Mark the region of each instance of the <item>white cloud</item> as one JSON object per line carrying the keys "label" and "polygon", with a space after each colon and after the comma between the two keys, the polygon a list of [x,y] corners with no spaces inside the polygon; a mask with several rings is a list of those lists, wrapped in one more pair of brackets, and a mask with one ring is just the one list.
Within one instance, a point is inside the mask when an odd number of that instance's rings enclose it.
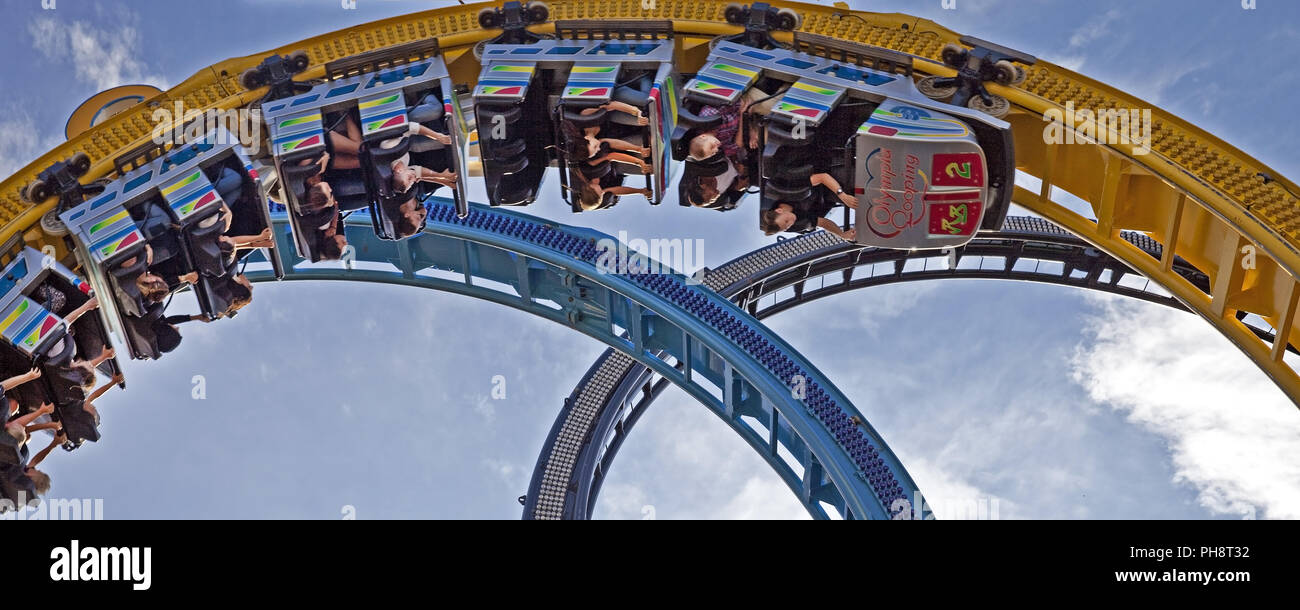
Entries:
{"label": "white cloud", "polygon": [[150,84],[165,89],[169,86],[162,76],[149,72],[144,63],[137,59],[142,53],[139,33],[135,27],[125,24],[111,28],[99,28],[85,21],[70,21],[43,15],[34,18],[28,25],[28,32],[32,39],[34,49],[50,61],[62,64],[72,64],[77,80],[95,87],[97,91],[128,84]]}
{"label": "white cloud", "polygon": [[1072,364],[1074,376],[1096,400],[1127,416],[1127,420],[1165,439],[1176,482],[1194,487],[1200,506],[1223,515],[1248,515],[1258,508],[1260,517],[1300,519],[1300,466],[1293,457],[1300,453],[1300,412],[1250,360],[1196,316],[1171,316],[1153,306],[1109,299],[1099,300],[1101,311],[1087,323],[1097,342],[1080,348]]}
{"label": "white cloud", "polygon": [[775,519],[793,520],[808,519],[809,515],[801,505],[790,501],[791,490],[776,477],[765,474],[761,476],[752,476],[746,479],[742,488],[716,515],[717,518],[738,520]]}
{"label": "white cloud", "polygon": [[40,132],[34,120],[24,109],[11,105],[7,105],[0,113],[0,175],[6,176],[14,173],[52,148],[61,143],[62,139],[57,137],[41,137]]}
{"label": "white cloud", "polygon": [[1069,49],[1077,49],[1083,47],[1105,36],[1111,32],[1111,26],[1121,15],[1119,9],[1112,9],[1104,13],[1096,16],[1084,23],[1072,33],[1069,39]]}
{"label": "white cloud", "polygon": [[907,470],[924,494],[925,502],[938,519],[948,520],[961,519],[1002,519],[1017,518],[1018,506],[1009,500],[988,492],[967,481],[960,478],[953,472],[941,468],[934,462],[924,458],[912,457],[905,462]]}

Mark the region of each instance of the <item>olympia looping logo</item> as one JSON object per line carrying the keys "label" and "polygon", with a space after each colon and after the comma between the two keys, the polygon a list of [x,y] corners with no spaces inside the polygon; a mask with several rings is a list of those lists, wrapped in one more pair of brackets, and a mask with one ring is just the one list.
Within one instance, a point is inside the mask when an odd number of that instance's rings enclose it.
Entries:
{"label": "olympia looping logo", "polygon": [[148,590],[151,586],[151,547],[80,547],[80,540],[72,540],[69,547],[54,547],[49,558],[53,560],[50,569],[50,579],[55,582],[78,581],[90,581],[131,582],[135,591]]}

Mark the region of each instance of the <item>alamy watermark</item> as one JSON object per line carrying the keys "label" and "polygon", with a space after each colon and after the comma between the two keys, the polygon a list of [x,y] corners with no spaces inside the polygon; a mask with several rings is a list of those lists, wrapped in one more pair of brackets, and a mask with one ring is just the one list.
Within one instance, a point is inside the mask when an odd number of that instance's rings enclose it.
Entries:
{"label": "alamy watermark", "polygon": [[260,112],[246,108],[226,109],[186,109],[182,101],[176,100],[172,108],[160,107],[153,111],[151,119],[155,126],[151,134],[153,142],[160,145],[181,141],[192,142],[221,126],[227,131],[218,135],[218,140],[211,143],[221,145],[239,144],[254,156],[259,153],[262,137],[262,123]]}
{"label": "alamy watermark", "polygon": [[687,275],[687,283],[698,284],[697,272],[704,267],[704,239],[659,238],[645,239],[635,238],[629,239],[627,231],[619,231],[618,239],[604,238],[597,241],[598,254],[596,264],[599,273],[620,274],[668,274],[679,272]]}
{"label": "alamy watermark", "polygon": [[925,498],[918,492],[914,492],[912,500],[897,498],[889,507],[893,520],[932,520],[938,517],[950,520],[999,520],[999,499],[980,497],[948,499],[938,503],[932,502]]}
{"label": "alamy watermark", "polygon": [[39,501],[35,498],[28,498],[25,492],[19,491],[16,502],[6,498],[0,498],[0,520],[37,521],[69,521],[104,520],[103,503],[103,498],[94,499],[86,498],[81,499],[47,498]]}
{"label": "alamy watermark", "polygon": [[1066,103],[1064,111],[1055,107],[1044,112],[1044,121],[1048,123],[1043,132],[1044,142],[1048,144],[1080,144],[1129,145],[1134,146],[1133,155],[1145,155],[1151,151],[1152,118],[1151,109],[1077,109],[1071,100]]}

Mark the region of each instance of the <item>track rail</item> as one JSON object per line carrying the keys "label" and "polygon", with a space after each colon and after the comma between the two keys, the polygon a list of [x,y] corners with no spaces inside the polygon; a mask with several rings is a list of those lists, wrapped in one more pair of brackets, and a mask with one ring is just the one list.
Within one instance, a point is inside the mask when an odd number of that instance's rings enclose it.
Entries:
{"label": "track rail", "polygon": [[[454,292],[513,307],[572,328],[601,341],[677,385],[705,405],[751,444],[817,518],[888,519],[899,510],[897,500],[914,497],[917,487],[884,442],[835,386],[791,347],[743,311],[711,291],[674,273],[628,273],[600,266],[599,240],[612,238],[590,230],[557,224],[516,212],[474,206],[466,219],[456,219],[453,205],[444,200],[430,205],[431,217],[424,234],[399,243],[376,239],[364,213],[347,218],[349,242],[357,249],[351,268],[340,263],[311,265],[294,256],[286,217],[277,213],[274,224],[287,280],[335,280],[380,282]],[[274,280],[268,261],[261,261],[247,271],[254,281]],[[561,507],[541,495],[530,499],[533,510],[543,512]],[[801,376],[804,392],[793,392],[790,383]]]}
{"label": "track rail", "polygon": [[[1300,187],[1279,173],[1201,129],[1139,99],[1042,60],[1028,69],[1028,80],[1014,88],[990,85],[989,90],[1011,100],[1018,170],[1039,180],[1038,190],[1016,189],[1014,201],[1049,219],[1151,278],[1221,331],[1275,381],[1299,405],[1300,375],[1283,360],[1285,350],[1271,348],[1238,320],[1240,311],[1259,315],[1295,343],[1300,330],[1294,323],[1300,309]],[[0,242],[20,231],[33,245],[44,245],[36,222],[54,202],[30,206],[18,200],[19,188],[52,162],[85,150],[94,162],[86,181],[109,173],[113,156],[147,140],[155,126],[151,112],[179,101],[192,109],[233,108],[253,102],[262,92],[241,91],[235,77],[268,53],[264,52],[216,63],[171,89],[101,124],[41,157],[0,184]],[[306,49],[314,63],[301,77],[323,77],[323,63],[390,45],[437,37],[456,82],[471,82],[479,69],[469,47],[496,33],[477,28],[476,13],[491,2],[421,12],[343,29],[271,50],[280,53]],[[772,4],[797,10],[805,16],[801,31],[887,48],[913,55],[916,74],[952,75],[953,71],[936,61],[944,44],[959,41],[960,35],[933,22],[904,15],[850,11],[839,7],[777,1]],[[739,30],[722,20],[726,0],[660,0],[647,6],[639,0],[553,0],[551,19],[671,19],[679,44],[679,67],[690,70],[704,60],[710,37]],[[1068,103],[1079,109],[1151,109],[1153,121],[1149,155],[1130,144],[1048,144],[1042,136],[1046,112],[1062,112]],[[1169,255],[1153,261],[1119,235],[1121,230],[1142,231],[1168,247]],[[1171,269],[1175,258],[1185,259],[1208,275],[1213,290],[1203,293]],[[1087,218],[1059,204],[1061,190],[1087,201],[1093,212]],[[1096,126],[1088,120],[1078,119],[1068,129]],[[546,23],[532,29],[545,31],[554,27]],[[1242,254],[1251,245],[1249,262]]]}
{"label": "track rail", "polygon": [[[760,319],[836,294],[887,284],[942,279],[984,279],[1015,280],[1069,286],[1134,298],[1186,311],[1187,307],[1114,259],[1045,220],[1029,217],[1008,217],[1002,230],[983,233],[956,253],[955,262],[931,253],[859,247],[822,232],[779,242],[737,258],[706,274],[703,283]],[[597,498],[619,449],[639,419],[667,387],[668,382],[624,355],[608,349],[591,367],[564,403],[538,459],[529,494],[563,499],[559,516],[525,511],[524,519],[589,519],[593,514]],[[1144,235],[1126,232],[1123,237],[1156,261],[1162,257],[1162,246]],[[1174,269],[1188,281],[1209,292],[1208,278],[1185,261],[1177,260]],[[1272,343],[1275,333],[1260,321],[1243,320],[1261,340]]]}

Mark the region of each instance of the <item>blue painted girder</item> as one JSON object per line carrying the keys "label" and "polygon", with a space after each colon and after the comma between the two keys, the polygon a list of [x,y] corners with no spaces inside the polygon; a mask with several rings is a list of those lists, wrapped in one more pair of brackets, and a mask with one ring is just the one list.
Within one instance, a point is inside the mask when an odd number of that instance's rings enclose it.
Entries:
{"label": "blue painted girder", "polygon": [[[339,262],[310,264],[294,256],[292,247],[280,247],[286,280],[348,280],[417,286],[458,293],[510,306],[573,328],[628,354],[685,390],[730,425],[766,460],[815,518],[827,518],[826,506],[845,518],[888,519],[907,506],[916,493],[916,485],[881,438],[837,388],[799,353],[751,316],[708,289],[674,273],[610,273],[597,266],[598,240],[614,238],[589,229],[567,226],[517,212],[475,205],[465,219],[457,218],[450,200],[430,200],[430,219],[424,234],[398,243],[376,239],[367,216],[357,213],[347,219],[347,235],[356,255],[350,265]],[[276,239],[286,246],[292,243],[286,216],[274,215]],[[254,282],[275,279],[265,262],[248,270]],[[795,392],[796,376],[803,376],[803,394]]]}

